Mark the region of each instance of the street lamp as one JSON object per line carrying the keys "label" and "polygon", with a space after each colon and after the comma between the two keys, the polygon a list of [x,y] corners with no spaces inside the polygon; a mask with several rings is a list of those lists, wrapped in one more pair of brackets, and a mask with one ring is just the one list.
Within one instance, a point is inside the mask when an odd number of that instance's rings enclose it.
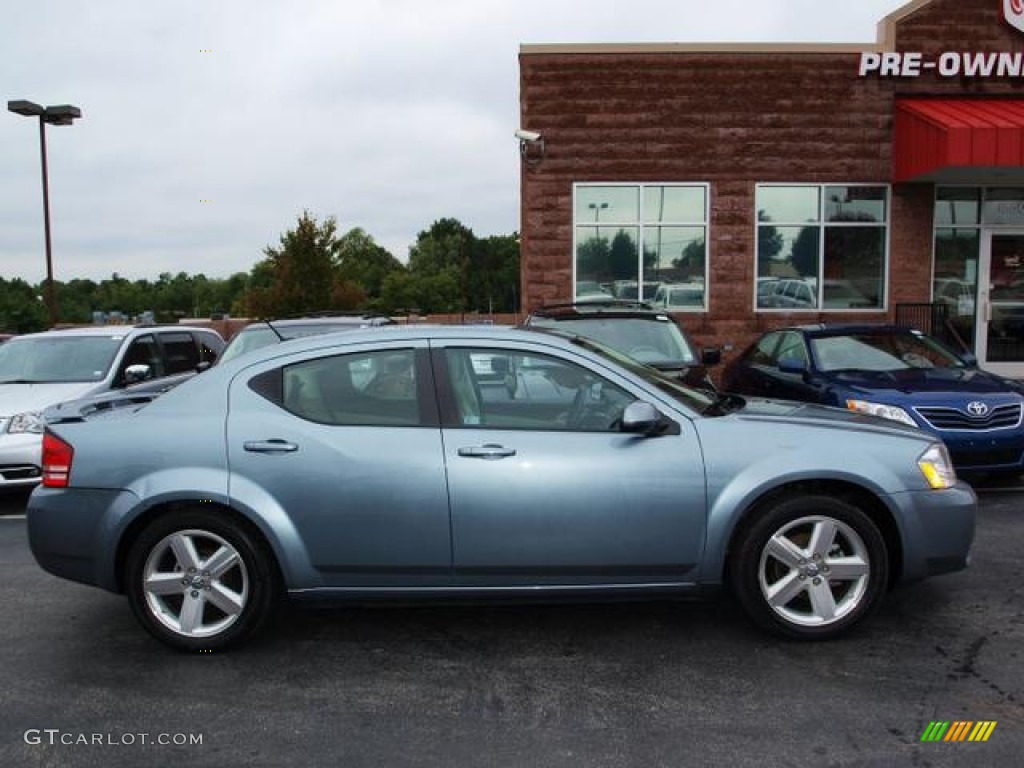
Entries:
{"label": "street lamp", "polygon": [[609,208],[609,203],[605,202],[599,203],[589,203],[587,208],[594,210],[595,214],[595,223],[599,222],[600,215],[600,211]]}
{"label": "street lamp", "polygon": [[60,126],[73,124],[73,120],[81,117],[81,111],[78,107],[70,105],[61,105],[45,107],[26,100],[8,101],[8,110],[22,116],[39,118],[42,178],[46,262],[46,300],[51,327],[57,324],[58,317],[53,278],[50,220],[49,213],[48,182],[45,129],[47,123]]}

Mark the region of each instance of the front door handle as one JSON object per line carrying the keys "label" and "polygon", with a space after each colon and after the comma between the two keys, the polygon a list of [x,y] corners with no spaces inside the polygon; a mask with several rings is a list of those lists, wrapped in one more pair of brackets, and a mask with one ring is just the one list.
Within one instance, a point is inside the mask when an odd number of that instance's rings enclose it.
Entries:
{"label": "front door handle", "polygon": [[495,444],[486,444],[481,446],[458,448],[458,455],[462,457],[477,458],[488,460],[494,460],[509,457],[516,455],[516,450]]}
{"label": "front door handle", "polygon": [[298,445],[278,438],[254,441],[248,441],[243,444],[243,449],[248,452],[261,453],[288,453],[298,451]]}

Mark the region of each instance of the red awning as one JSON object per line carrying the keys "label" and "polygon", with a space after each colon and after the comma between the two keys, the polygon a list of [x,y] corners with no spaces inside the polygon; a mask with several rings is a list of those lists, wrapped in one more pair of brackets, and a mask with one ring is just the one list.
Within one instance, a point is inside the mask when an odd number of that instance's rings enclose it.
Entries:
{"label": "red awning", "polygon": [[972,171],[983,175],[998,169],[1024,169],[1024,100],[980,99],[897,99],[894,118],[893,181],[964,181],[963,171]]}

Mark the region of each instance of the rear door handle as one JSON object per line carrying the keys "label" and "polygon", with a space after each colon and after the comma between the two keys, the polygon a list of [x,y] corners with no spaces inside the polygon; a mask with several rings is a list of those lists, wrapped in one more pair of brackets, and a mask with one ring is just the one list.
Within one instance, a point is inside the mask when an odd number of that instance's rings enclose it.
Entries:
{"label": "rear door handle", "polygon": [[516,455],[516,450],[495,444],[486,444],[481,446],[458,448],[458,455],[462,457],[477,458],[488,460],[494,460],[508,457]]}
{"label": "rear door handle", "polygon": [[243,449],[248,452],[261,453],[288,453],[298,451],[298,445],[281,439],[274,438],[266,440],[250,441],[243,443]]}

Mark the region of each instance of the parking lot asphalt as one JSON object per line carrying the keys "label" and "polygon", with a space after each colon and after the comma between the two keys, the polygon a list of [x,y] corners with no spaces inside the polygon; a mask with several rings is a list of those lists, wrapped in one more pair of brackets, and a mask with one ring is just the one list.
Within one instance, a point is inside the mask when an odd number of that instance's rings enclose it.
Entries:
{"label": "parking lot asphalt", "polygon": [[[0,766],[285,766],[875,766],[1002,766],[1019,764],[1024,747],[1024,583],[1024,489],[978,484],[982,504],[971,568],[895,591],[874,619],[843,640],[817,644],[776,640],[754,629],[730,600],[712,603],[666,602],[553,606],[294,606],[275,630],[252,646],[229,654],[186,656],[164,649],[141,630],[120,597],[51,577],[34,565],[16,500],[7,498],[0,524],[0,686],[4,704],[0,728]],[[985,743],[920,741],[932,721],[997,722]]]}

